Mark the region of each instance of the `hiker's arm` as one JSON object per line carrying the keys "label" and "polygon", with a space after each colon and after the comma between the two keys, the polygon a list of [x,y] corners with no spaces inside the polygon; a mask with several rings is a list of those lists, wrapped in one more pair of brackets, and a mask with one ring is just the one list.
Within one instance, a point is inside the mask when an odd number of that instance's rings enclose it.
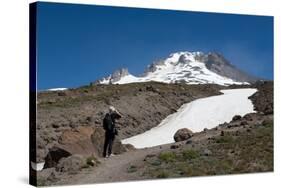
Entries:
{"label": "hiker's arm", "polygon": [[120,113],[116,112],[115,114],[114,112],[114,118],[116,119],[120,119],[122,117]]}

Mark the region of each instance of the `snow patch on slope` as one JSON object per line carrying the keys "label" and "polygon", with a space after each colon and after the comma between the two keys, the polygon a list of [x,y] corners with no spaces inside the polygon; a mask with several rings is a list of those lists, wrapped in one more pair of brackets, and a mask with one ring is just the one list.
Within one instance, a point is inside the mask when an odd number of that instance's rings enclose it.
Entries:
{"label": "snow patch on slope", "polygon": [[69,89],[67,88],[50,88],[52,89],[47,89],[47,91],[61,91]]}
{"label": "snow patch on slope", "polygon": [[183,105],[181,107],[176,113],[170,115],[161,122],[158,126],[151,129],[150,130],[138,135],[122,140],[122,144],[132,144],[134,147],[139,148],[151,147],[175,142],[174,141],[173,136],[177,130],[183,128],[187,128],[195,132],[199,132],[206,128],[213,128],[222,123],[231,121],[232,117],[235,115],[240,115],[242,116],[250,112],[254,112],[254,108],[252,102],[247,98],[257,91],[256,89],[231,89],[229,90],[220,90],[224,95],[215,96],[199,99]]}

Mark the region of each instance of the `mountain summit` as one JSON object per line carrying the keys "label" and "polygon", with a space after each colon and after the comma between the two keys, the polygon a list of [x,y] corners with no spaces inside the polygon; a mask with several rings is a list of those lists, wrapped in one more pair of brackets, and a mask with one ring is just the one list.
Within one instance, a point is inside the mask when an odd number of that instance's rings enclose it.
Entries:
{"label": "mountain summit", "polygon": [[128,69],[121,69],[116,71],[112,74],[102,79],[95,82],[95,83],[100,84],[123,84],[137,82],[144,82],[153,81],[169,83],[203,84],[212,84],[225,85],[238,84],[236,85],[248,84],[256,81],[258,79],[240,70],[233,65],[228,61],[221,55],[217,53],[211,53],[205,54],[202,52],[176,52],[178,53],[173,53],[166,59],[157,61],[149,65],[141,76],[135,76],[129,73]]}

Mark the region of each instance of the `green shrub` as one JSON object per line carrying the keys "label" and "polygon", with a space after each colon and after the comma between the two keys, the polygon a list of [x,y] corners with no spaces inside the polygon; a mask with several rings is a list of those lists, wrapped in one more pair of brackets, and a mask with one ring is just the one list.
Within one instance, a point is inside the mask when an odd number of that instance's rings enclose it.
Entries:
{"label": "green shrub", "polygon": [[98,159],[94,156],[93,155],[89,157],[86,159],[86,165],[90,166],[94,166],[98,164],[100,164],[100,160],[99,162]]}
{"label": "green shrub", "polygon": [[161,161],[167,162],[171,162],[175,161],[176,157],[176,154],[173,152],[162,152],[164,153],[160,153],[159,158]]}
{"label": "green shrub", "polygon": [[228,135],[227,135],[220,137],[216,139],[216,143],[232,143],[233,141],[233,137]]}
{"label": "green shrub", "polygon": [[189,149],[182,152],[182,154],[184,159],[188,159],[189,160],[197,158],[200,156],[199,152],[191,149]]}
{"label": "green shrub", "polygon": [[158,178],[168,178],[169,177],[169,173],[163,170],[162,170],[158,172],[156,176]]}
{"label": "green shrub", "polygon": [[137,166],[133,165],[132,165],[128,167],[127,170],[128,173],[132,173],[137,171]]}

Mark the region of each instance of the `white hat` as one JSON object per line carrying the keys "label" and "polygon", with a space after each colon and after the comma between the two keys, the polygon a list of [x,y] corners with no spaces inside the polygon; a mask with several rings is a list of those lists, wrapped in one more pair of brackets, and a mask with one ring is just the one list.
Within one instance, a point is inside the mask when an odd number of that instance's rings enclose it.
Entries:
{"label": "white hat", "polygon": [[121,116],[121,114],[114,106],[110,106],[109,108],[109,112],[110,114],[115,113],[116,113]]}
{"label": "white hat", "polygon": [[109,108],[109,112],[111,113],[116,112],[116,111],[115,107],[111,106]]}

